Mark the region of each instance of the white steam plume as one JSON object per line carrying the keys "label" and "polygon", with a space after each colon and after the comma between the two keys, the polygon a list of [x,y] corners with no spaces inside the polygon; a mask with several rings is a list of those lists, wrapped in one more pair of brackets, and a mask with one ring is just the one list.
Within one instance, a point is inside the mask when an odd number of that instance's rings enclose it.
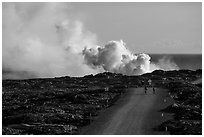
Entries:
{"label": "white steam plume", "polygon": [[177,64],[173,61],[171,56],[164,56],[160,59],[159,59],[157,63],[154,64],[160,68],[158,69],[167,70],[178,70],[179,68]]}
{"label": "white steam plume", "polygon": [[126,45],[122,40],[120,41],[111,41],[107,43],[104,47],[88,48],[83,49],[83,54],[86,62],[89,66],[95,69],[100,68],[102,68],[107,71],[125,74],[128,75],[139,75],[144,73],[151,72],[154,70],[159,69],[167,70],[178,69],[177,65],[174,62],[174,64],[169,60],[165,59],[161,59],[158,63],[159,64],[154,64],[150,62],[150,56],[146,54],[140,54],[136,55],[131,53],[125,46]]}
{"label": "white steam plume", "polygon": [[[3,3],[3,51],[2,55],[3,63],[3,71],[18,72],[27,72],[32,74],[32,76],[39,77],[49,77],[67,75],[77,76],[81,76],[90,73],[96,73],[97,71],[92,69],[83,63],[83,56],[80,54],[85,46],[93,47],[96,43],[96,35],[86,30],[85,29],[82,22],[70,14],[70,6],[66,3]],[[9,78],[15,77],[19,78],[22,76],[16,76],[17,73],[12,76],[12,74],[9,74]]]}

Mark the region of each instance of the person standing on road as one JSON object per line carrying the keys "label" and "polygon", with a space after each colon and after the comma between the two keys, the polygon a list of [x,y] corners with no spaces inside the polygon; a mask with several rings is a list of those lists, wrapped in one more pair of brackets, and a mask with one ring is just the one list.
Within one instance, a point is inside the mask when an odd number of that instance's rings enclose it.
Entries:
{"label": "person standing on road", "polygon": [[156,92],[156,90],[154,86],[153,88],[153,94],[157,93]]}
{"label": "person standing on road", "polygon": [[147,92],[147,87],[145,86],[144,90],[145,88],[145,95]]}

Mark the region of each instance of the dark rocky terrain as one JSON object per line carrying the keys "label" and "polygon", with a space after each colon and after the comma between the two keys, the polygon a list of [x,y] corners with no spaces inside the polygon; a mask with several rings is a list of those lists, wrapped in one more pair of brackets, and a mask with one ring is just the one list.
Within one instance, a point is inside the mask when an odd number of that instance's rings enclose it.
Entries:
{"label": "dark rocky terrain", "polygon": [[202,89],[201,84],[196,84],[196,85],[186,82],[187,83],[177,82],[172,82],[167,85],[169,89],[169,93],[171,96],[175,101],[176,102],[162,111],[168,113],[173,113],[174,115],[174,119],[165,122],[157,128],[160,130],[164,132],[166,127],[171,134],[186,135],[201,135],[202,133]]}
{"label": "dark rocky terrain", "polygon": [[156,71],[139,76],[129,76],[106,72],[95,75],[89,75],[82,77],[68,77],[50,78],[38,79],[16,80],[2,80],[2,133],[11,135],[16,134],[44,134],[79,134],[81,127],[88,125],[95,119],[102,109],[109,107],[125,93],[127,88],[134,87],[140,87],[147,85],[147,81],[151,78],[153,86],[160,87],[164,87],[169,89],[169,92],[175,101],[175,103],[165,109],[165,113],[174,113],[174,120],[167,121],[155,128],[155,130],[165,130],[167,126],[171,134],[201,134],[202,128],[202,84],[192,84],[191,82],[202,77],[202,70],[191,71],[191,70],[168,71],[156,70]]}

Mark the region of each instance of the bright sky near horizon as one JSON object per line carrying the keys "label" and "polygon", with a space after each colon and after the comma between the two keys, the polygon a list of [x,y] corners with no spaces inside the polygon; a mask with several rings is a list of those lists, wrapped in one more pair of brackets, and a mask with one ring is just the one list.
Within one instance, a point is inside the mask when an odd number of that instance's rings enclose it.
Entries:
{"label": "bright sky near horizon", "polygon": [[135,53],[171,53],[202,53],[202,2],[188,3],[168,3],[170,2],[162,3],[157,2],[151,3],[142,3],[136,2],[126,3],[71,3],[71,8],[72,12],[77,13],[83,21],[87,29],[96,34],[100,45],[104,45],[107,41],[114,40],[118,40],[122,39],[127,45],[130,50]]}

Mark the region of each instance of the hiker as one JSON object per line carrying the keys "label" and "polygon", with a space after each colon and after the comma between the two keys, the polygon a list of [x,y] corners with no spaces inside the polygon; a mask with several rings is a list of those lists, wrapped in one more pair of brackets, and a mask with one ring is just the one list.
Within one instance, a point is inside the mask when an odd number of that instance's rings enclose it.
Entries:
{"label": "hiker", "polygon": [[153,86],[153,94],[157,93],[156,92],[156,90]]}
{"label": "hiker", "polygon": [[147,87],[145,85],[145,95],[147,92]]}

